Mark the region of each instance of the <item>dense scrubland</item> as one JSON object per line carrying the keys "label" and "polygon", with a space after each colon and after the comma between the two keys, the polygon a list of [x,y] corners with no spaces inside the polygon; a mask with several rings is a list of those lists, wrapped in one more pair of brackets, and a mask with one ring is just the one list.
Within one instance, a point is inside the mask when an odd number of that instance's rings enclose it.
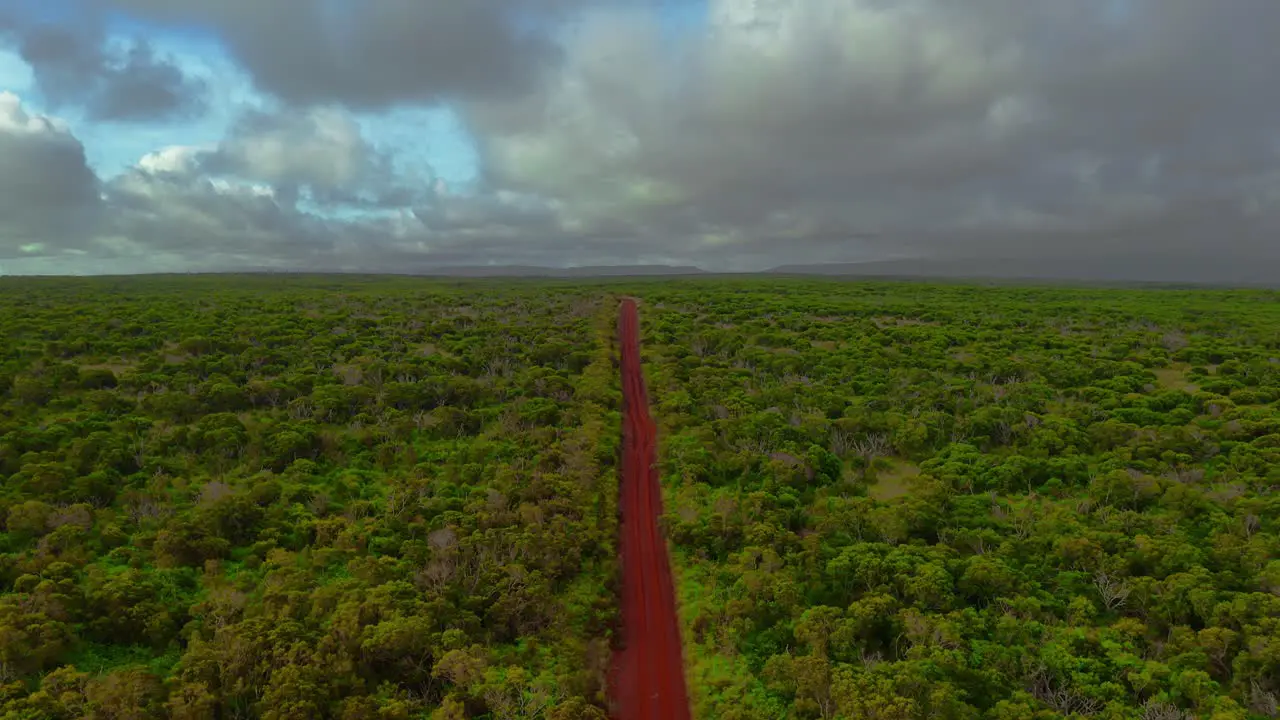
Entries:
{"label": "dense scrubland", "polygon": [[1140,718],[1145,719],[1276,717],[1280,682],[1280,294],[1267,292],[997,288],[797,282],[655,285],[644,291],[647,371],[664,455],[668,531],[677,554],[691,682],[701,718]]}
{"label": "dense scrubland", "polygon": [[174,278],[170,279],[7,281],[0,287],[0,388],[5,392],[0,424],[0,518],[0,718],[301,718],[600,718],[615,606],[617,390],[610,350],[616,307],[602,305],[603,293],[551,285],[500,287],[360,279]]}
{"label": "dense scrubland", "polygon": [[753,279],[455,282],[376,278],[180,277],[176,278],[3,280],[0,301],[0,718],[603,718],[617,599],[618,383],[612,355],[617,296],[640,297],[644,360],[659,437],[666,509],[696,718],[1223,719],[1280,717],[1280,294],[1262,291],[1077,289]]}

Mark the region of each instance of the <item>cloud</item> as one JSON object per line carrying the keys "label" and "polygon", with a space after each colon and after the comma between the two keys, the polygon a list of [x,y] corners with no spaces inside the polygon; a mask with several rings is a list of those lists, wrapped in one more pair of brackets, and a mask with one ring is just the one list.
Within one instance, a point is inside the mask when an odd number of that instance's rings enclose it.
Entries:
{"label": "cloud", "polygon": [[160,57],[145,39],[118,41],[109,39],[101,26],[89,18],[81,25],[34,24],[20,27],[12,37],[22,58],[30,65],[41,92],[53,107],[82,106],[89,119],[98,121],[137,122],[192,117],[206,109],[207,86],[203,80],[189,76],[172,60]]}
{"label": "cloud", "polygon": [[295,105],[341,103],[356,108],[380,108],[403,103],[433,102],[448,98],[498,96],[524,91],[535,84],[541,71],[555,58],[555,47],[544,34],[520,28],[568,4],[569,0],[400,0],[361,1],[271,0],[98,0],[101,4],[164,24],[198,24],[217,33],[263,91]]}
{"label": "cloud", "polygon": [[[231,162],[242,139],[258,135],[234,133],[220,148],[170,147],[143,157],[135,168],[105,183],[104,195],[111,221],[100,228],[94,255],[116,263],[132,258],[153,265],[161,257],[170,265],[208,270],[255,269],[342,270],[422,272],[445,265],[514,264],[557,265],[572,256],[577,264],[611,264],[642,256],[661,263],[671,257],[651,255],[648,238],[623,228],[606,233],[566,225],[555,202],[506,190],[485,189],[464,195],[451,195],[430,184],[397,207],[386,201],[349,202],[326,193],[308,194],[303,203],[296,189],[329,179],[336,194],[361,187],[364,197],[379,197],[369,189],[403,187],[402,179],[392,175],[353,181],[360,173],[335,172],[345,163],[289,165],[282,162],[237,165]],[[256,127],[295,127],[292,118],[251,123]],[[335,203],[358,211],[333,216]]]}
{"label": "cloud", "polygon": [[[700,264],[711,269],[755,269],[777,264],[903,257],[1016,259],[1118,273],[1157,265],[1176,275],[1218,266],[1263,267],[1280,260],[1280,96],[1270,91],[1270,69],[1280,66],[1280,2],[1252,0],[1213,4],[1195,0],[894,0],[707,0],[710,25],[673,35],[659,3],[618,0],[382,0],[374,4],[347,0],[92,0],[155,28],[197,28],[220,41],[268,98],[209,146],[162,149],[95,191],[47,188],[48,204],[100,208],[92,251],[113,257],[167,257],[199,268],[266,265],[299,268],[423,269],[444,263],[602,264],[647,261]],[[481,177],[458,193],[440,192],[431,169],[419,167],[413,135],[373,136],[379,112],[454,106],[478,144]],[[66,130],[39,147],[80,148]],[[46,226],[26,219],[28,241]]]}
{"label": "cloud", "polygon": [[111,220],[100,232],[112,240],[98,249],[110,256],[137,255],[158,252],[200,268],[329,268],[355,249],[355,238],[365,243],[364,251],[376,254],[380,234],[389,241],[394,234],[380,219],[361,216],[339,220],[324,213],[342,205],[379,208],[380,192],[396,188],[396,179],[384,159],[370,147],[350,114],[338,108],[317,108],[308,110],[248,111],[235,123],[221,142],[211,147],[171,146],[143,156],[136,166],[107,182],[104,194]]}
{"label": "cloud", "polygon": [[132,259],[151,267],[160,264],[208,270],[269,269],[406,271],[425,270],[443,263],[479,264],[498,257],[503,263],[517,257],[555,262],[556,256],[581,250],[582,237],[563,233],[553,207],[541,199],[500,191],[455,196],[440,192],[429,182],[413,188],[366,142],[350,116],[335,109],[285,110],[277,114],[254,112],[235,125],[225,140],[212,148],[178,146],[163,148],[140,159],[134,168],[104,183],[104,201],[108,211],[93,247],[94,256],[117,264]]}
{"label": "cloud", "polygon": [[143,159],[136,168],[108,182],[105,192],[111,215],[93,249],[95,256],[116,263],[132,260],[152,267],[160,257],[167,266],[206,270],[264,269],[423,272],[442,265],[505,263],[555,263],[567,254],[587,256],[602,249],[595,239],[560,231],[554,216],[535,202],[501,193],[491,196],[429,199],[415,209],[373,211],[342,218],[327,217],[262,182],[210,178],[199,171],[199,150],[173,148]]}
{"label": "cloud", "polygon": [[1192,0],[1130,0],[1126,16],[1103,0],[1063,3],[988,0],[954,3],[941,0],[711,0],[712,31],[675,50],[651,17],[603,9],[586,20],[568,44],[558,76],[536,96],[467,103],[465,112],[481,140],[490,182],[553,198],[588,222],[650,226],[655,242],[713,249],[725,262],[839,259],[864,254],[1050,253],[1066,232],[1082,251],[1177,252],[1191,258],[1227,251],[1258,258],[1266,244],[1237,237],[1264,237],[1276,206],[1256,199],[1275,187],[1280,98],[1269,91],[1268,69],[1280,65],[1280,5],[1253,0],[1214,6]]}
{"label": "cloud", "polygon": [[492,175],[500,182],[596,204],[605,215],[695,206],[707,223],[756,224],[780,208],[801,212],[845,205],[852,189],[925,187],[996,168],[999,158],[991,154],[987,114],[1000,101],[1020,63],[1017,48],[986,34],[981,23],[944,11],[914,12],[904,3],[893,5],[824,0],[785,4],[737,0],[712,7],[719,26],[683,51],[679,64],[663,60],[670,52],[651,17],[620,18],[607,10],[587,21],[569,49],[562,76],[541,99],[470,105],[470,116],[481,132]]}
{"label": "cloud", "polygon": [[64,123],[55,118],[30,112],[16,94],[0,91],[0,257],[10,258],[41,254],[77,247],[81,244],[85,231],[95,220],[99,204],[98,179],[85,163],[84,148]]}
{"label": "cloud", "polygon": [[304,110],[285,109],[277,112],[251,111],[242,116],[218,148],[201,159],[204,171],[266,182],[285,194],[296,196],[303,189],[330,202],[358,202],[357,192],[378,190],[390,192],[388,160],[373,149],[364,137],[359,125],[349,113],[337,107],[321,107]]}
{"label": "cloud", "polygon": [[304,199],[316,206],[347,210],[375,210],[408,209],[435,196],[435,179],[430,169],[416,167],[411,163],[398,163],[393,149],[376,146],[353,114],[340,106],[248,110],[231,126],[226,138],[213,149],[188,156],[203,172],[215,176],[247,179],[272,185],[279,197],[293,201]]}
{"label": "cloud", "polygon": [[90,267],[100,271],[133,268],[138,271],[280,269],[323,270],[425,270],[443,263],[475,264],[520,257],[555,262],[558,256],[583,250],[582,237],[561,233],[555,211],[546,201],[499,190],[456,196],[441,192],[428,179],[405,177],[368,143],[350,114],[338,108],[282,109],[274,113],[252,111],[235,123],[222,141],[211,146],[173,146],[157,149],[117,176],[100,182],[84,164],[83,149],[64,122],[27,112],[15,95],[0,94],[0,235],[3,272],[78,272]]}
{"label": "cloud", "polygon": [[332,254],[337,236],[322,219],[300,211],[289,202],[281,202],[272,187],[259,183],[213,179],[195,173],[175,171],[160,158],[145,159],[138,167],[111,180],[105,185],[105,196],[111,212],[109,222],[100,227],[97,252],[105,257],[136,256],[158,253],[183,259],[191,267],[267,267],[286,260],[306,268],[312,256]]}
{"label": "cloud", "polygon": [[509,235],[526,231],[553,232],[559,228],[557,208],[536,197],[521,195],[507,191],[471,196],[452,196],[435,190],[430,200],[414,209],[414,215],[425,227],[439,231],[487,232],[491,234]]}

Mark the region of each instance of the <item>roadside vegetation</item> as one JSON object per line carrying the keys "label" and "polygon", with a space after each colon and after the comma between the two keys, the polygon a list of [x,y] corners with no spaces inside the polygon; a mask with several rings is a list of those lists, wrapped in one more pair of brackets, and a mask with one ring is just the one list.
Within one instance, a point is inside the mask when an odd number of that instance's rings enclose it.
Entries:
{"label": "roadside vegetation", "polygon": [[631,290],[643,298],[646,360],[667,488],[665,525],[674,545],[690,677],[697,718],[1044,719],[1091,717],[1142,720],[1280,718],[1280,295],[1274,292],[1067,289],[785,280],[655,284]]}
{"label": "roadside vegetation", "polygon": [[0,719],[129,718],[215,719],[601,718],[614,616],[617,393],[609,349],[616,308],[599,293],[562,286],[447,284],[377,278],[179,278],[4,280],[0,290]]}
{"label": "roadside vegetation", "polygon": [[1280,293],[1262,291],[1062,289],[776,279],[448,282],[414,279],[253,276],[11,280],[0,281],[0,720],[95,718],[249,719],[603,718],[616,606],[618,383],[612,358],[617,296],[639,296],[645,368],[659,434],[667,536],[672,544],[694,717],[730,720],[1059,720],[1242,720],[1280,717]]}

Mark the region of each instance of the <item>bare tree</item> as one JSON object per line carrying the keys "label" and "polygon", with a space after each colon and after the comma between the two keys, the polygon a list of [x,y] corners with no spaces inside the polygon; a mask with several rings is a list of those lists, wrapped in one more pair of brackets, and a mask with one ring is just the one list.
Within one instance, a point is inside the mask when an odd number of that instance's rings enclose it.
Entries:
{"label": "bare tree", "polygon": [[415,504],[418,499],[418,494],[407,488],[395,488],[388,495],[385,501],[385,512],[388,517],[396,518],[401,516]]}
{"label": "bare tree", "polygon": [[1260,520],[1257,515],[1250,513],[1243,518],[1242,523],[1246,538],[1251,538],[1254,533],[1260,528]]}
{"label": "bare tree", "polygon": [[701,336],[695,336],[689,340],[689,349],[696,357],[705,357],[709,348],[709,343]]}
{"label": "bare tree", "polygon": [[1111,611],[1123,606],[1131,592],[1129,584],[1123,579],[1114,577],[1105,572],[1101,571],[1094,576],[1094,584],[1107,610]]}
{"label": "bare tree", "polygon": [[1030,535],[1035,523],[1036,519],[1032,511],[1024,508],[1011,516],[1010,519],[1011,529],[1016,537],[1021,540],[1025,540]]}
{"label": "bare tree", "polygon": [[829,450],[834,454],[841,457],[845,456],[853,448],[853,443],[847,434],[839,430],[833,430],[830,439]]}
{"label": "bare tree", "polygon": [[869,464],[878,458],[889,454],[892,448],[888,438],[884,433],[868,433],[853,442],[852,449]]}
{"label": "bare tree", "polygon": [[505,356],[498,356],[489,360],[484,367],[484,375],[489,378],[498,377],[509,378],[513,371],[514,365],[510,358]]}
{"label": "bare tree", "polygon": [[1063,715],[1093,715],[1102,709],[1103,703],[1097,699],[1086,696],[1073,688],[1065,686],[1044,667],[1039,667],[1028,676],[1028,691],[1039,700]]}
{"label": "bare tree", "polygon": [[1013,438],[1013,429],[1011,425],[1004,421],[997,421],[994,425],[993,432],[993,436],[997,443],[1002,446],[1009,445]]}
{"label": "bare tree", "polygon": [[1250,710],[1260,715],[1271,718],[1280,717],[1280,701],[1275,693],[1268,690],[1256,681],[1251,681],[1249,704]]}

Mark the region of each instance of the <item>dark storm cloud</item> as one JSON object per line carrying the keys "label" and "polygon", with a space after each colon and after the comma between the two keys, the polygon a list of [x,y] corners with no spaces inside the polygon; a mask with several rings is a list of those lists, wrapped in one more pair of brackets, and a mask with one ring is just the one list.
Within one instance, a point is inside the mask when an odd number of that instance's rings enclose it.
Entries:
{"label": "dark storm cloud", "polygon": [[412,102],[432,102],[453,97],[496,97],[530,89],[556,52],[544,35],[520,28],[532,18],[545,23],[545,14],[568,4],[570,0],[332,0],[99,0],[99,4],[130,12],[154,22],[200,25],[216,32],[262,90],[296,105],[340,102],[353,107],[372,108]]}
{"label": "dark storm cloud", "polygon": [[436,197],[414,209],[414,216],[428,229],[443,232],[462,232],[519,238],[530,232],[553,234],[558,230],[558,220],[555,210],[536,198],[521,197],[510,193],[499,193],[467,197]]}
{"label": "dark storm cloud", "polygon": [[14,94],[0,91],[0,257],[11,258],[77,247],[83,242],[86,230],[95,221],[99,200],[98,179],[87,165],[83,146],[69,131],[47,117],[29,112]]}
{"label": "dark storm cloud", "polygon": [[852,255],[913,253],[940,256],[1016,253],[1049,257],[1065,239],[1080,251],[1176,254],[1189,268],[1205,257],[1236,252],[1244,263],[1268,257],[1276,212],[1280,95],[1270,91],[1270,74],[1280,63],[1280,3],[1259,0],[1213,3],[1185,0],[1048,2],[907,0],[894,3],[841,0],[711,0],[717,30],[688,44],[674,70],[670,43],[605,14],[569,48],[562,75],[540,97],[468,105],[468,116],[478,129],[493,182],[563,199],[567,210],[664,228],[674,216],[699,218],[706,244],[678,235],[672,244],[719,255],[725,265],[741,265],[741,255],[756,258],[758,267],[796,257],[845,259]]}
{"label": "dark storm cloud", "polygon": [[[160,26],[203,28],[219,36],[261,89],[284,101],[277,111],[247,114],[215,149],[158,157],[108,184],[106,232],[125,253],[157,247],[177,262],[264,263],[299,267],[424,268],[434,264],[692,262],[714,269],[751,269],[786,263],[917,257],[949,262],[1006,260],[1107,278],[1155,272],[1186,279],[1280,263],[1280,93],[1271,91],[1280,53],[1280,2],[1179,0],[709,0],[712,29],[675,38],[661,26],[655,3],[534,0],[93,0]],[[480,192],[459,196],[432,193],[431,178],[400,175],[393,149],[373,147],[351,116],[354,110],[455,101],[478,142],[483,164]],[[553,6],[584,11],[558,50],[526,20]]]}
{"label": "dark storm cloud", "polygon": [[100,26],[88,20],[79,25],[34,25],[13,29],[9,40],[31,68],[41,91],[52,106],[80,105],[91,120],[132,122],[181,118],[199,114],[206,106],[206,85],[201,79],[189,77],[174,62],[158,56],[146,39],[136,38],[122,45],[110,44]]}

